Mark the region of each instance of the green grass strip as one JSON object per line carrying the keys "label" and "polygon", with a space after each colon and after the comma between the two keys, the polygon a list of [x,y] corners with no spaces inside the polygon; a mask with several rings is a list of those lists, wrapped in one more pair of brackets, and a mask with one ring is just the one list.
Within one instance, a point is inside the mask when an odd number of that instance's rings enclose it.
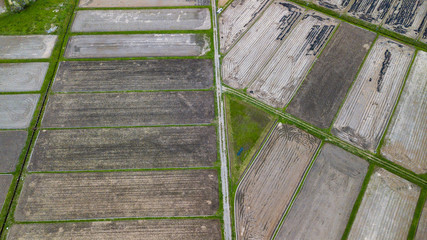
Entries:
{"label": "green grass strip", "polygon": [[[415,238],[417,231],[419,223],[424,207],[426,207],[425,205],[427,197],[427,189],[422,189],[419,199],[416,206],[413,219],[408,235],[408,240],[412,240]],[[423,216],[424,218],[427,216]]]}
{"label": "green grass strip", "polygon": [[350,232],[352,226],[354,222],[362,201],[371,177],[374,172],[375,168],[373,164],[370,164],[367,173],[363,182],[362,185],[361,189],[357,198],[355,202],[346,227],[344,233],[342,237],[342,240],[346,240],[347,239]]}

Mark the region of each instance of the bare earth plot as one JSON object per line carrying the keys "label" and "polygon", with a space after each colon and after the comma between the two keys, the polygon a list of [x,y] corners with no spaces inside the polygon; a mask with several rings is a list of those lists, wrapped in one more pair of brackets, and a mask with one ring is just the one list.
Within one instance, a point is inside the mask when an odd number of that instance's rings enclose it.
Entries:
{"label": "bare earth plot", "polygon": [[423,34],[420,39],[422,42],[427,43],[427,24],[426,24]]}
{"label": "bare earth plot", "polygon": [[262,72],[258,75],[248,89],[250,95],[272,106],[283,108],[289,102],[306,75],[318,55],[325,45],[327,41],[332,34],[337,24],[335,20],[320,14],[310,11],[302,19],[276,52],[264,68]]}
{"label": "bare earth plot", "polygon": [[388,29],[412,38],[418,38],[419,34],[422,34],[422,30],[424,23],[427,19],[427,1],[423,0],[403,0],[395,1],[386,20],[383,26]]}
{"label": "bare earth plot", "polygon": [[43,127],[48,128],[76,127],[117,126],[135,126],[158,125],[187,124],[210,124],[214,118],[214,95],[212,91],[185,91],[183,92],[150,92],[116,93],[80,94],[55,94],[50,96],[43,121]]}
{"label": "bare earth plot", "polygon": [[296,116],[301,119],[321,128],[328,128],[331,124],[335,115],[358,71],[362,62],[368,51],[370,46],[375,38],[376,34],[343,22],[338,29],[325,49],[319,57],[288,107],[286,111]]}
{"label": "bare earth plot", "polygon": [[0,211],[2,208],[4,203],[10,186],[13,178],[13,176],[8,174],[6,175],[7,174],[2,175],[4,174],[0,175]]}
{"label": "bare earth plot", "polygon": [[201,56],[210,51],[210,42],[207,35],[199,34],[135,34],[131,35],[80,35],[70,37],[65,54],[65,58],[85,58],[118,57],[150,57],[173,56]]}
{"label": "bare earth plot", "polygon": [[331,144],[326,144],[322,149],[313,166],[302,188],[291,209],[277,234],[276,239],[305,239],[309,240],[314,239],[340,239],[344,232],[354,204],[359,193],[369,166],[368,162],[349,153]]}
{"label": "bare earth plot", "polygon": [[222,71],[223,81],[227,84],[235,88],[245,88],[251,80],[255,78],[265,65],[280,45],[303,14],[304,9],[296,5],[283,1],[274,1],[265,12],[226,55],[223,60],[222,65]]}
{"label": "bare earth plot", "polygon": [[413,171],[418,174],[422,174],[427,172],[427,86],[427,52],[419,51],[412,67],[411,72],[408,78],[400,100],[385,139],[385,143],[380,152],[386,157],[394,162],[403,166]]}
{"label": "bare earth plot", "polygon": [[423,211],[422,212],[417,229],[416,235],[415,236],[415,240],[422,240],[427,238],[427,205],[424,203]]}
{"label": "bare earth plot", "polygon": [[154,90],[187,89],[207,89],[213,87],[213,64],[211,59],[165,59],[163,60],[125,61],[87,61],[61,62],[54,82],[53,89],[56,92],[74,92],[97,91],[113,91],[136,90]]}
{"label": "bare earth plot", "polygon": [[150,168],[207,167],[212,166],[216,160],[217,151],[216,146],[216,132],[214,126],[209,126],[199,127],[140,128],[131,128],[83,129],[42,131],[39,135],[34,148],[28,170],[33,171],[91,170],[114,169],[135,169]]}
{"label": "bare earth plot", "polygon": [[97,8],[103,7],[107,8],[112,7],[159,7],[180,6],[206,6],[210,5],[210,0],[166,0],[168,1],[162,0],[80,0],[79,7]]}
{"label": "bare earth plot", "polygon": [[35,63],[8,63],[0,64],[0,92],[12,92],[35,91],[39,91],[41,88],[47,71],[49,66],[48,62],[39,63],[33,62]]}
{"label": "bare earth plot", "polygon": [[10,231],[7,239],[14,240],[39,240],[50,239],[73,240],[94,239],[113,240],[122,239],[135,240],[139,239],[152,240],[166,239],[171,240],[193,239],[214,240],[221,239],[221,228],[219,220],[203,219],[182,219],[154,220],[122,221],[77,222],[67,223],[33,224],[21,224],[13,225]]}
{"label": "bare earth plot", "polygon": [[351,0],[313,0],[314,3],[321,6],[334,10],[340,12],[342,12],[348,7]]}
{"label": "bare earth plot", "polygon": [[39,94],[26,94],[24,95],[0,95],[0,129],[18,129],[27,128],[29,125],[31,120],[39,98]]}
{"label": "bare earth plot", "polygon": [[17,163],[25,145],[27,137],[27,131],[2,131],[0,134],[0,172],[13,172],[15,169]]}
{"label": "bare earth plot", "polygon": [[27,36],[0,36],[0,59],[33,59],[50,58],[51,54],[57,39],[57,36],[51,35],[29,35]]}
{"label": "bare earth plot", "polygon": [[219,21],[220,45],[221,45],[220,49],[222,53],[227,52],[232,45],[241,37],[244,32],[246,32],[272,1],[273,0],[253,0],[249,1],[245,0],[234,0],[219,17]]}
{"label": "bare earth plot", "polygon": [[389,240],[390,239],[406,239],[410,227],[420,191],[419,187],[405,180],[382,169],[379,169],[372,175],[366,191],[356,217],[355,221],[352,226],[348,239],[352,240],[367,239]]}
{"label": "bare earth plot", "polygon": [[210,13],[208,8],[191,8],[189,9],[156,9],[134,10],[94,10],[78,11],[72,27],[72,32],[95,32],[118,31],[143,31],[166,30],[206,30],[211,28]]}
{"label": "bare earth plot", "polygon": [[332,133],[342,139],[357,146],[374,152],[379,143],[398,97],[406,74],[414,53],[414,49],[383,37],[380,37],[374,45],[359,74],[332,128]]}
{"label": "bare earth plot", "polygon": [[383,20],[386,16],[391,7],[393,0],[355,0],[347,12],[352,16],[373,24],[380,25]]}
{"label": "bare earth plot", "polygon": [[243,179],[236,192],[235,207],[236,229],[237,239],[270,239],[293,195],[310,161],[315,153],[320,141],[312,136],[292,126],[279,123],[268,140]]}
{"label": "bare earth plot", "polygon": [[26,177],[23,188],[15,214],[15,219],[19,221],[37,221],[108,218],[153,217],[186,216],[198,216],[213,215],[218,209],[218,176],[216,170],[186,170],[182,171],[154,171],[132,172],[104,172],[53,174],[31,174]]}

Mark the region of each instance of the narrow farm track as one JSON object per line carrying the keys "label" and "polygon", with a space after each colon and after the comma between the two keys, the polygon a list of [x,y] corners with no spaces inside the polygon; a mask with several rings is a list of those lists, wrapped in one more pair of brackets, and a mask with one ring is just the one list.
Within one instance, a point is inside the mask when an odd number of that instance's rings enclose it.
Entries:
{"label": "narrow farm track", "polygon": [[244,94],[236,90],[223,86],[223,91],[227,93],[231,94],[244,100],[244,101],[263,109],[277,116],[281,117],[286,120],[291,122],[300,128],[315,136],[322,138],[326,141],[338,146],[377,165],[378,166],[383,168],[424,188],[427,188],[427,180],[419,176],[408,170],[398,166],[373,154],[373,153],[363,150],[352,145],[336,137],[297,118],[289,114],[283,112]]}

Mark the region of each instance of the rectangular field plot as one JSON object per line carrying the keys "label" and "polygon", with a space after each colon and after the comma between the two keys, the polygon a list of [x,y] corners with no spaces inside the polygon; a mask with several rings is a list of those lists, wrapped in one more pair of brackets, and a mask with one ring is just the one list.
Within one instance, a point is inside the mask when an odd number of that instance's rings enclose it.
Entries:
{"label": "rectangular field plot", "polygon": [[207,89],[213,87],[213,64],[211,59],[165,59],[163,60],[123,61],[84,61],[61,62],[53,86],[53,91],[58,92],[76,92],[99,91],[114,91],[137,90],[162,90],[185,89]]}
{"label": "rectangular field plot", "polygon": [[65,58],[85,58],[120,57],[150,57],[173,56],[200,56],[210,51],[210,41],[207,35],[199,34],[135,34],[131,35],[80,35],[70,37],[65,54]]}
{"label": "rectangular field plot", "polygon": [[206,124],[211,123],[214,118],[214,95],[212,91],[187,91],[183,92],[153,92],[119,93],[79,94],[56,94],[50,96],[47,107],[42,126],[46,128],[77,127],[128,126],[164,125],[185,124]]}
{"label": "rectangular field plot", "polygon": [[386,19],[383,27],[396,32],[407,36],[413,38],[418,38],[419,35],[422,34],[423,23],[427,20],[427,1],[423,0],[404,0],[402,1],[395,1],[392,8],[391,7],[390,13]]}
{"label": "rectangular field plot", "polygon": [[306,75],[319,53],[323,48],[331,35],[337,24],[335,20],[314,12],[308,12],[302,19],[293,30],[261,72],[250,86],[248,90],[250,95],[272,106],[282,108],[289,102]]}
{"label": "rectangular field plot", "polygon": [[29,127],[32,118],[39,98],[39,94],[24,94],[20,95],[0,95],[0,129],[20,129]]}
{"label": "rectangular field plot", "polygon": [[0,59],[36,59],[49,58],[55,45],[58,36],[50,35],[29,35],[27,36],[0,36]]}
{"label": "rectangular field plot", "polygon": [[291,29],[298,21],[303,14],[304,10],[296,5],[288,3],[284,1],[274,1],[268,8],[255,24],[251,27],[228,53],[224,58],[222,64],[222,74],[225,83],[235,88],[245,88],[249,83],[259,72],[268,61],[271,56],[287,36]]}
{"label": "rectangular field plot", "polygon": [[388,39],[380,37],[374,45],[361,70],[343,106],[340,111],[332,129],[333,134],[346,141],[368,150],[375,151],[387,124],[400,91],[406,74],[414,53],[414,49]]}
{"label": "rectangular field plot", "polygon": [[221,226],[219,220],[209,219],[152,219],[148,220],[126,221],[106,221],[84,222],[57,223],[37,224],[16,224],[12,226],[8,235],[7,239],[12,240],[34,240],[57,239],[93,239],[114,240],[118,239],[137,240],[143,236],[143,240],[155,240],[164,239],[173,240],[192,239],[215,240],[221,240]]}
{"label": "rectangular field plot", "polygon": [[427,172],[427,112],[427,52],[419,51],[411,70],[404,89],[402,93],[401,98],[394,115],[382,148],[381,153],[390,160],[411,170],[418,174],[423,174]]}
{"label": "rectangular field plot", "polygon": [[13,178],[13,175],[6,174],[2,174],[1,176],[0,174],[0,210],[1,210],[4,204]]}
{"label": "rectangular field plot", "polygon": [[382,169],[379,169],[372,175],[367,188],[349,235],[348,240],[371,239],[406,239],[412,220],[420,191],[419,187],[405,180]]}
{"label": "rectangular field plot", "polygon": [[380,24],[386,16],[391,7],[393,0],[355,0],[351,5],[347,13],[355,17],[373,24]]}
{"label": "rectangular field plot", "polygon": [[227,52],[232,45],[244,34],[262,13],[273,0],[253,0],[249,1],[245,0],[234,0],[219,17],[220,50],[223,53]]}
{"label": "rectangular field plot", "polygon": [[46,62],[40,63],[35,62],[33,63],[10,63],[0,64],[0,92],[12,92],[35,91],[39,91],[41,88],[47,71],[50,64]]}
{"label": "rectangular field plot", "polygon": [[189,9],[156,9],[134,10],[96,10],[78,11],[72,27],[72,32],[86,32],[131,31],[143,31],[166,30],[206,30],[211,28],[210,13],[208,8],[191,8]]}
{"label": "rectangular field plot", "polygon": [[329,128],[335,115],[357,73],[364,58],[368,51],[370,46],[375,38],[376,34],[343,22],[340,26],[328,45],[327,45],[302,84],[286,111],[320,128]]}
{"label": "rectangular field plot", "polygon": [[210,6],[210,0],[166,0],[168,1],[162,0],[80,0],[79,7],[85,8],[100,8],[105,7],[103,8],[122,7],[160,7],[181,6]]}
{"label": "rectangular field plot", "polygon": [[313,0],[314,3],[321,6],[331,9],[335,11],[341,12],[345,10],[348,7],[351,0]]}
{"label": "rectangular field plot", "polygon": [[38,137],[35,148],[32,154],[28,171],[50,171],[75,170],[120,169],[163,168],[194,167],[207,167],[212,166],[216,160],[216,136],[215,127],[211,126],[204,127],[181,127],[159,128],[129,128],[85,129],[42,131]]}
{"label": "rectangular field plot", "polygon": [[17,163],[25,145],[27,137],[27,131],[1,131],[0,134],[0,172],[13,172],[15,169]]}
{"label": "rectangular field plot", "polygon": [[36,174],[31,174],[26,177],[14,218],[19,221],[65,220],[80,219],[115,218],[150,217],[197,216],[214,215],[218,209],[218,185],[217,172],[213,170],[187,170],[183,171],[154,171],[132,172],[111,172]]}
{"label": "rectangular field plot", "polygon": [[422,212],[419,221],[416,234],[415,236],[415,240],[422,240],[427,239],[427,206],[425,202],[424,205],[423,210]]}
{"label": "rectangular field plot", "polygon": [[308,134],[292,126],[286,125],[279,123],[242,180],[236,192],[235,208],[236,224],[236,233],[238,239],[270,239],[293,195],[320,142],[321,141]]}
{"label": "rectangular field plot", "polygon": [[326,144],[317,158],[300,192],[277,234],[276,239],[340,239],[344,232],[354,204],[362,186],[369,164],[365,161],[333,145]]}

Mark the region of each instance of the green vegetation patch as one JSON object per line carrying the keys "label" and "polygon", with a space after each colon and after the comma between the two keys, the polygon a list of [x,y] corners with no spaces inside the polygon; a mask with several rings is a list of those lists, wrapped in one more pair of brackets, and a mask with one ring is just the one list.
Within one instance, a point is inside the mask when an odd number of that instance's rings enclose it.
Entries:
{"label": "green vegetation patch", "polygon": [[272,116],[261,110],[253,106],[238,100],[226,94],[226,103],[228,128],[229,150],[230,162],[231,178],[232,184],[237,184],[240,178],[244,172],[254,154],[259,147],[274,122]]}
{"label": "green vegetation patch", "polygon": [[0,34],[4,35],[23,34],[45,34],[49,33],[56,34],[60,34],[66,29],[69,15],[73,8],[74,0],[40,0],[33,3],[28,7],[19,13],[6,13],[0,17]]}

